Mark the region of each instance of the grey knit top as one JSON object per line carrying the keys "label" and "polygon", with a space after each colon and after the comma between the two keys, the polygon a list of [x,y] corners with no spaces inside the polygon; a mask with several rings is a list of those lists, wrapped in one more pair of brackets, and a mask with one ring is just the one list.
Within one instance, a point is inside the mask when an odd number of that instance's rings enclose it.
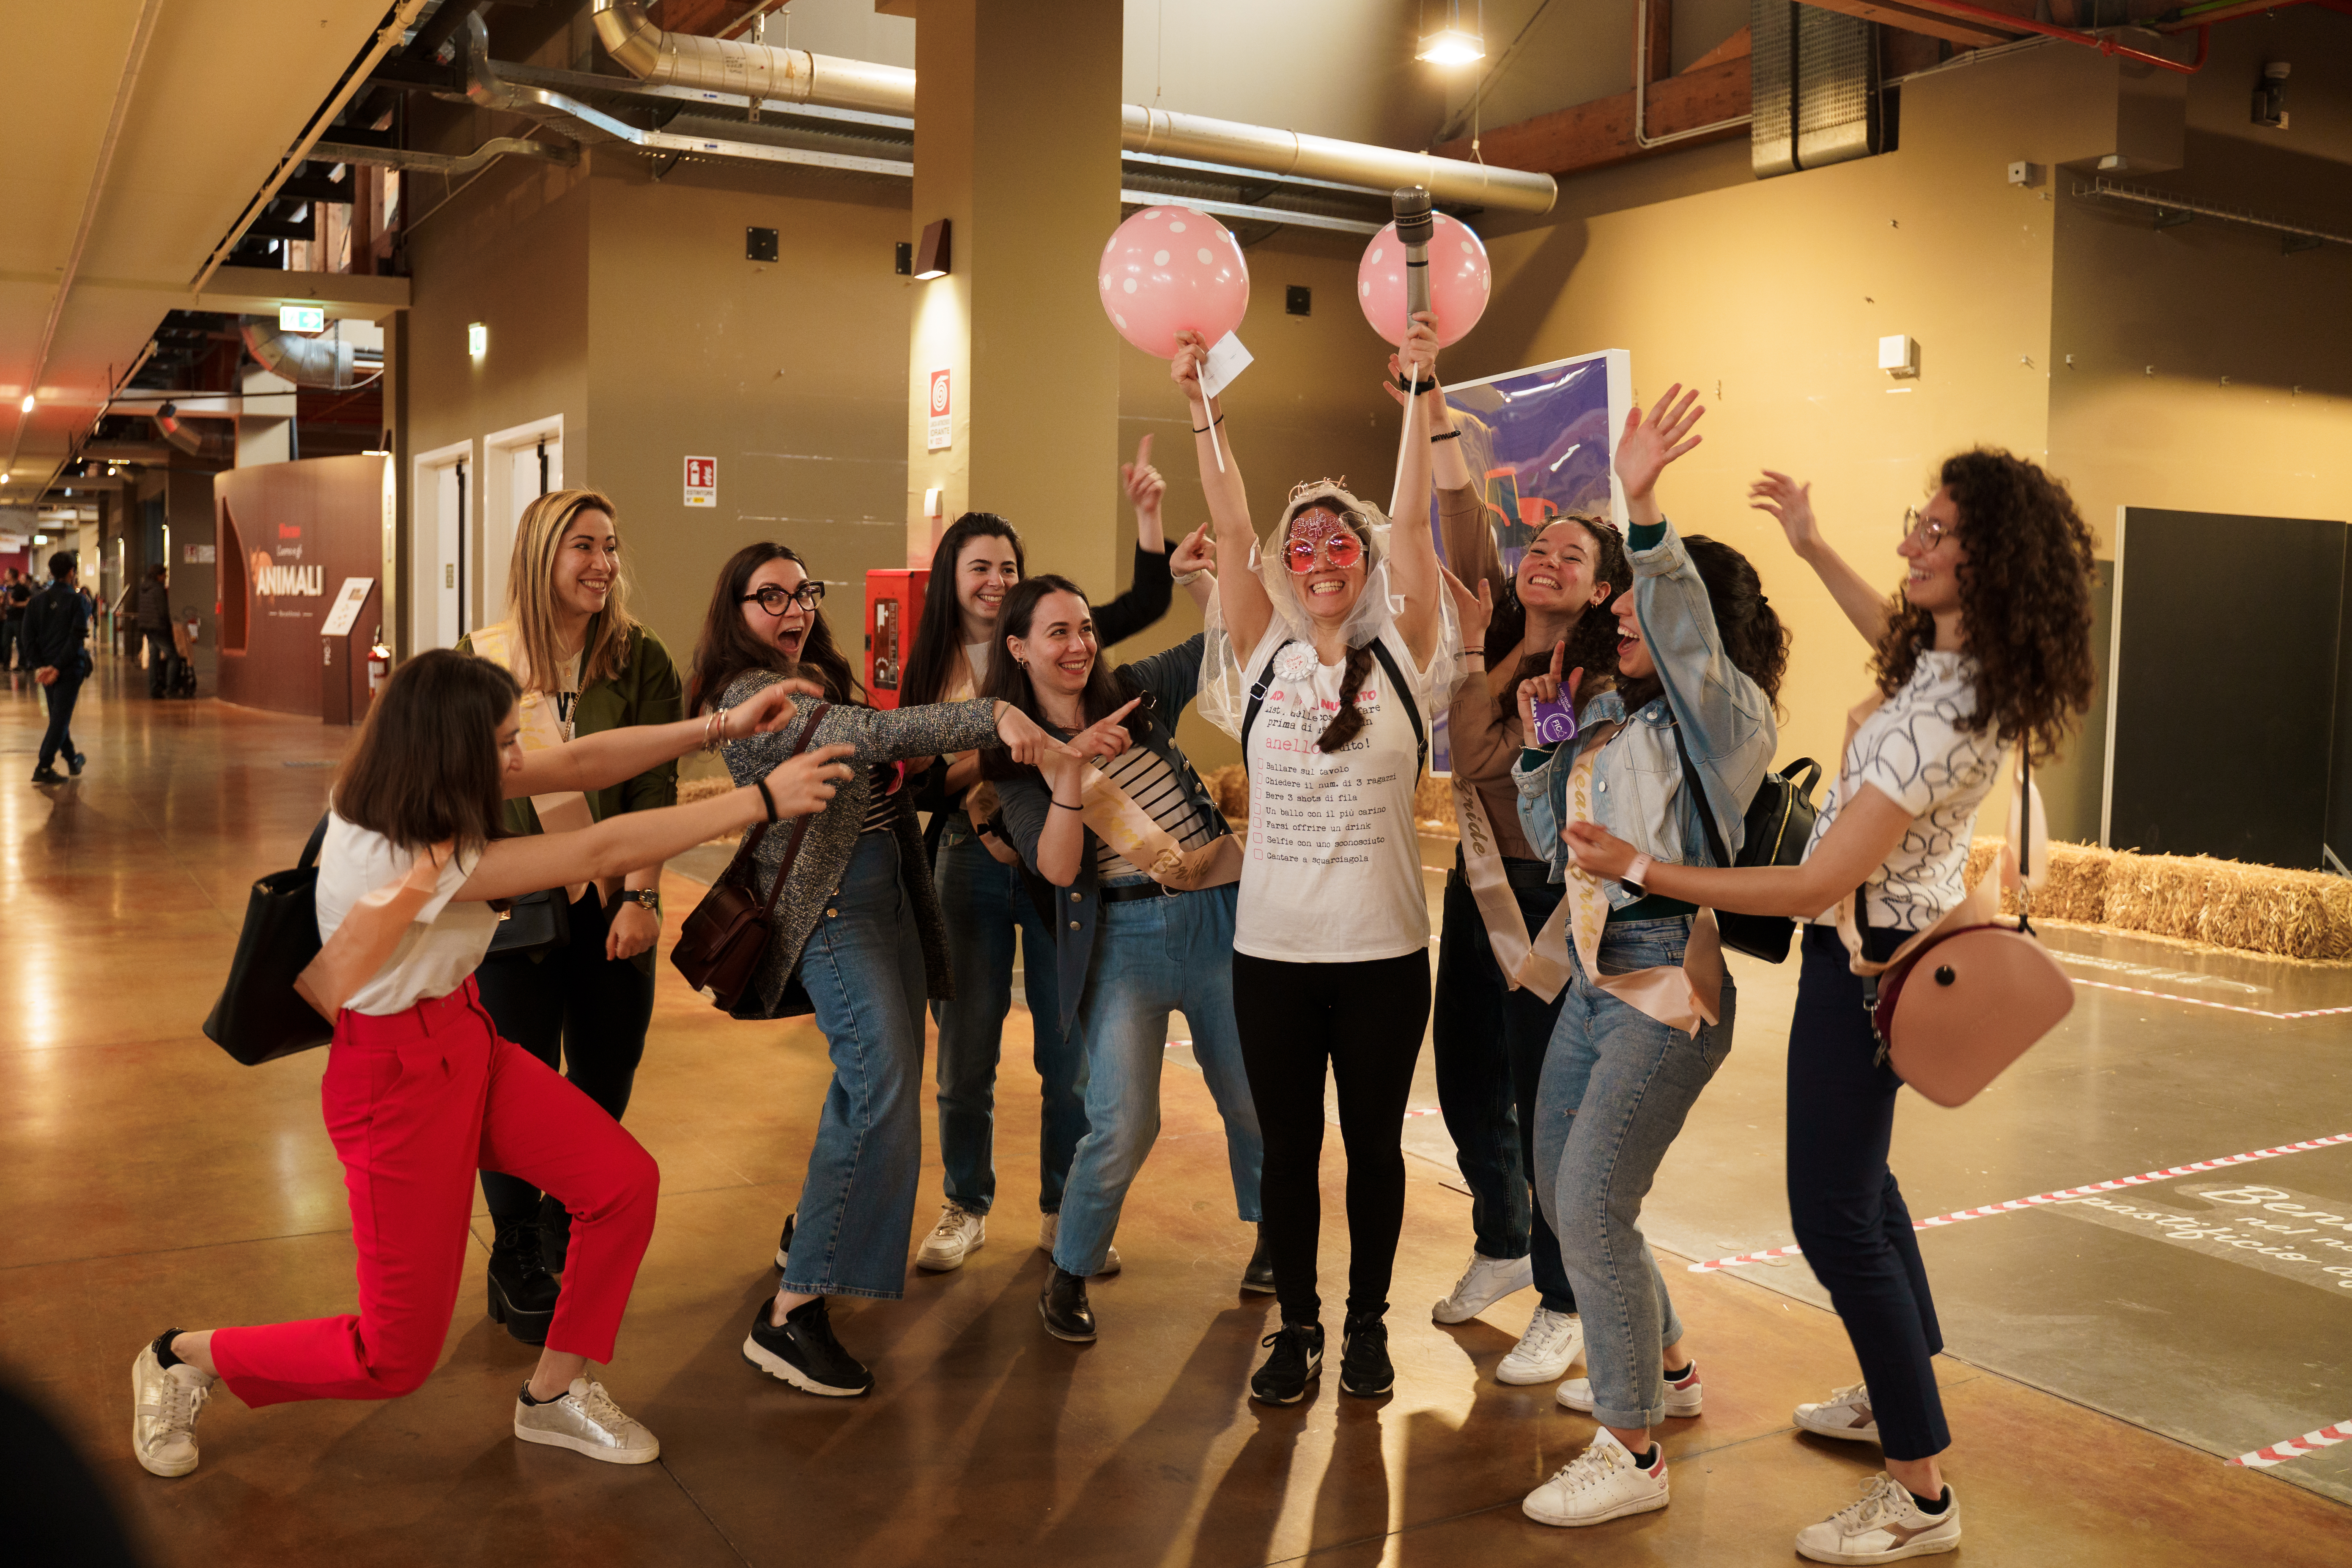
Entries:
{"label": "grey knit top", "polygon": [[[842,743],[855,745],[852,777],[840,784],[833,800],[806,827],[788,884],[776,901],[771,946],[739,1011],[742,1016],[778,1016],[812,1011],[804,997],[785,995],[803,947],[845,873],[871,802],[875,763],[1001,745],[989,699],[886,710],[837,703],[826,710],[807,749]],[[915,911],[924,952],[929,996],[944,999],[953,995],[944,929],[911,804],[911,790],[902,787],[891,830],[900,851],[901,879]],[[779,731],[735,742],[726,749],[729,771],[738,786],[754,782],[795,751],[814,700],[797,697],[798,716]],[[791,837],[791,823],[782,821],[764,834],[755,854],[756,892],[763,900],[772,887]],[[769,670],[749,671],[730,683],[720,701],[731,708],[781,678]]]}

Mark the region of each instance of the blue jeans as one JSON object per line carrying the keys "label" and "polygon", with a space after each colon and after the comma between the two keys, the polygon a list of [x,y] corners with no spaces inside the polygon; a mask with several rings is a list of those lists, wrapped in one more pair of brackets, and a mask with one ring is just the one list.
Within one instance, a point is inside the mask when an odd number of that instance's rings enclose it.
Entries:
{"label": "blue jeans", "polygon": [[[1548,1003],[1532,991],[1507,987],[1457,852],[1457,866],[1445,883],[1431,1036],[1440,1107],[1465,1183],[1472,1192],[1475,1247],[1480,1255],[1499,1260],[1528,1257],[1542,1306],[1559,1312],[1576,1311],[1572,1289],[1560,1262],[1559,1244],[1535,1197],[1537,1164],[1531,1132],[1543,1064],[1568,989]],[[1564,895],[1564,884],[1551,883],[1544,862],[1506,858],[1513,897],[1530,935],[1540,929]]]}
{"label": "blue jeans", "polygon": [[835,1065],[798,1207],[783,1290],[795,1293],[896,1299],[902,1296],[920,1161],[919,1104],[926,974],[914,910],[899,881],[898,848],[891,833],[863,834],[833,897],[803,949],[796,973],[812,1003]]}
{"label": "blue jeans", "polygon": [[[1723,980],[1719,1024],[1702,1026],[1696,1037],[1660,1023],[1591,984],[1580,972],[1567,993],[1538,1092],[1538,1192],[1544,1195],[1582,1320],[1596,1422],[1619,1428],[1648,1428],[1665,1416],[1662,1350],[1684,1335],[1664,1279],[1637,1224],[1643,1201],[1688,1112],[1727,1054],[1733,1037],[1737,993],[1727,972]],[[1689,917],[1609,923],[1598,956],[1604,975],[1680,963],[1690,924]]]}
{"label": "blue jeans", "polygon": [[1083,1052],[1081,1078],[1087,1127],[1070,1170],[1054,1256],[1057,1266],[1084,1279],[1104,1265],[1127,1191],[1144,1163],[1160,1130],[1160,1086],[1169,1014],[1181,1010],[1193,1031],[1192,1048],[1223,1121],[1239,1218],[1257,1223],[1263,1142],[1242,1058],[1233,1000],[1231,964],[1237,884],[1197,891],[1102,905],[1088,976],[1073,1032]]}
{"label": "blue jeans", "polygon": [[949,942],[955,999],[931,1005],[939,1027],[937,1104],[946,1198],[974,1214],[990,1212],[996,1189],[992,1159],[993,1099],[1004,1022],[1010,1008],[1016,927],[1024,951],[1024,992],[1031,1016],[1034,1062],[1042,1085],[1039,1209],[1057,1213],[1076,1146],[1087,1130],[1079,1048],[1061,1032],[1055,939],[1036,913],[1018,868],[997,863],[956,818],[944,832],[933,875]]}

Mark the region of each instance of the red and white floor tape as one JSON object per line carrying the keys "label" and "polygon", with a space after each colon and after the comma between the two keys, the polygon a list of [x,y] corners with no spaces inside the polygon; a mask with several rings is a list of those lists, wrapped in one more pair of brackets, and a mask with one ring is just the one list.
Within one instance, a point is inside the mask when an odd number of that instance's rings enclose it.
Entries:
{"label": "red and white floor tape", "polygon": [[[2214,1159],[1955,1212],[1913,1222],[1915,1230],[1924,1230],[2115,1190],[2352,1142],[2352,1131]],[[1801,1247],[1792,1245],[1689,1265],[1690,1272],[1711,1272],[1800,1254]]]}
{"label": "red and white floor tape", "polygon": [[2268,1468],[2352,1440],[2352,1418],[2234,1458],[2227,1463],[2250,1468]]}

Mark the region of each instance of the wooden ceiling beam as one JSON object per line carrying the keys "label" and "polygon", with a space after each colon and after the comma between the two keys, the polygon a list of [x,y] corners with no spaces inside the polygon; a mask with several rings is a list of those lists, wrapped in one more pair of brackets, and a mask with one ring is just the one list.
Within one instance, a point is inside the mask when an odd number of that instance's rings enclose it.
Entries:
{"label": "wooden ceiling beam", "polygon": [[[1651,153],[1633,140],[1633,93],[1630,90],[1483,132],[1479,153],[1491,163],[1560,176],[1625,162]],[[1743,55],[1666,79],[1647,88],[1645,132],[1654,138],[1745,115],[1751,110],[1750,58]],[[1732,127],[1715,134],[1674,143],[1673,151],[1745,135],[1745,127]],[[1474,154],[1465,137],[1433,147],[1435,154],[1467,160]]]}
{"label": "wooden ceiling beam", "polygon": [[[1804,4],[1878,23],[1905,31],[1919,33],[1965,46],[1980,47],[2004,43],[2026,30],[2006,32],[1981,19],[1943,13],[1935,8],[1933,0],[1803,0]],[[2000,0],[1988,0],[1988,4],[1998,8]]]}

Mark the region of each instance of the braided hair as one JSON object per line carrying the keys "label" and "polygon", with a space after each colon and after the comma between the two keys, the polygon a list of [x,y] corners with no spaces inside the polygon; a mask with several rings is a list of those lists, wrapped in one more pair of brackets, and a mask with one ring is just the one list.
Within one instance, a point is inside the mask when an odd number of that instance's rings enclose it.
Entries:
{"label": "braided hair", "polygon": [[1317,749],[1327,755],[1340,751],[1358,736],[1368,721],[1355,699],[1368,679],[1375,658],[1372,643],[1349,647],[1341,676],[1339,709],[1316,741]]}

